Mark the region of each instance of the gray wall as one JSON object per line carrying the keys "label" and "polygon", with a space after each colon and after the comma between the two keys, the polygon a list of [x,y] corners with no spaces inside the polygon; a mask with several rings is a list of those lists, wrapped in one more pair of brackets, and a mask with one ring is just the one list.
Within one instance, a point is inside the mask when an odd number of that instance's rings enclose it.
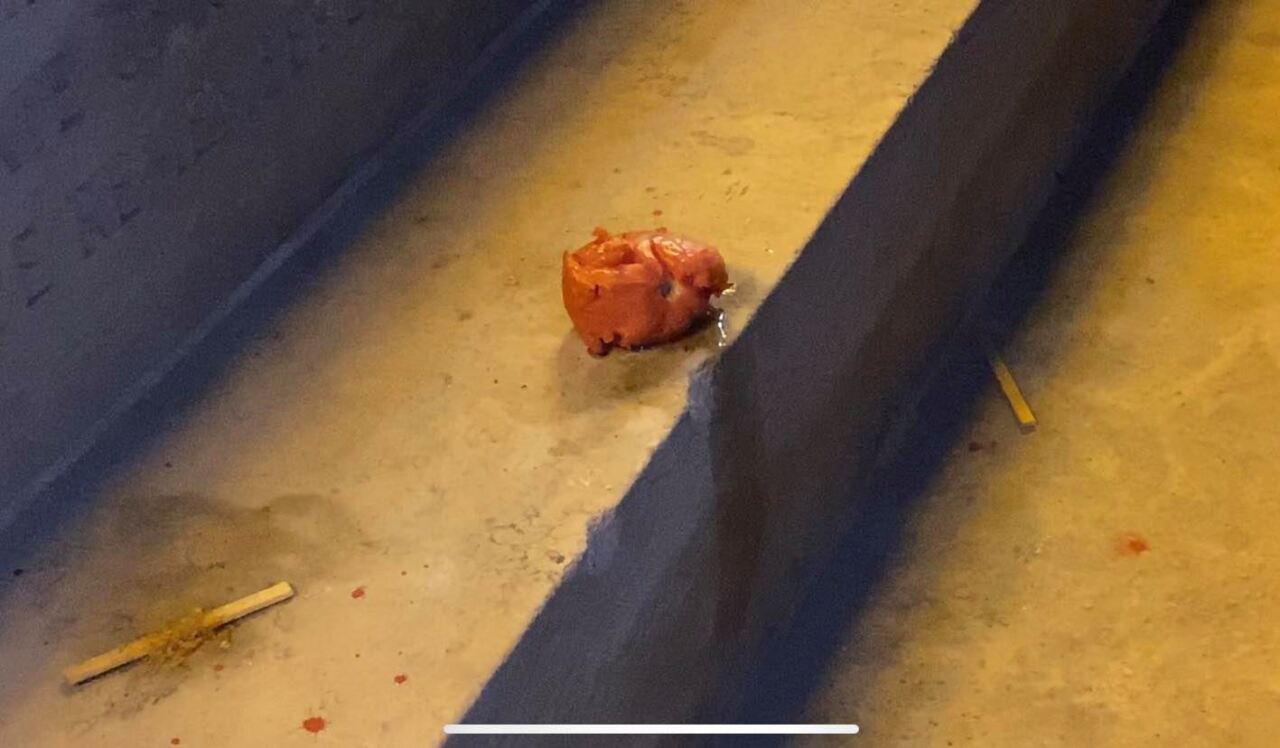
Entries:
{"label": "gray wall", "polygon": [[0,0],[0,516],[140,379],[194,330],[405,116],[441,98],[533,0]]}

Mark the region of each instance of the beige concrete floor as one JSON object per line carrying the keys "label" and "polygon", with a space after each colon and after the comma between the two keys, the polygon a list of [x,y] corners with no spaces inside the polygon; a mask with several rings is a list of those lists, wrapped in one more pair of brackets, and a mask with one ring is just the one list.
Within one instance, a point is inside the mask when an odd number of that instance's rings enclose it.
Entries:
{"label": "beige concrete floor", "polygon": [[813,720],[860,722],[858,745],[1206,745],[1275,746],[1280,729],[1280,395],[1280,21],[1280,4],[1266,0],[1226,0],[1207,5],[1139,128],[1076,230],[1047,294],[1009,346],[1008,357],[1042,421],[1037,434],[1020,436],[1001,397],[991,391],[910,521],[903,549],[869,606],[844,635],[844,647],[808,713]]}
{"label": "beige concrete floor", "polygon": [[[570,334],[559,297],[559,253],[586,240],[597,223],[618,229],[664,224],[722,246],[739,292],[725,302],[731,332],[746,321],[923,78],[977,0],[782,2],[774,0],[594,2],[334,261],[323,266],[297,301],[266,322],[203,395],[92,487],[71,486],[44,501],[81,507],[34,531],[51,535],[0,580],[0,745],[23,746],[261,745],[418,745],[438,739],[440,725],[460,715],[581,549],[589,518],[615,503],[684,404],[687,373],[717,345],[712,333],[663,351],[593,360]],[[300,596],[235,628],[229,648],[206,647],[175,669],[144,664],[72,691],[59,685],[59,668],[150,629],[193,606],[215,604],[282,579],[296,583]],[[311,716],[327,720],[319,736],[301,729]]]}

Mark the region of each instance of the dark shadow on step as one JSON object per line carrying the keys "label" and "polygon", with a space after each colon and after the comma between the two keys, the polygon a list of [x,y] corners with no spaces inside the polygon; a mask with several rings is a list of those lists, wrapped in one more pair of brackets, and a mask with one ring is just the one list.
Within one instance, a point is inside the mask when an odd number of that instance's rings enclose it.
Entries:
{"label": "dark shadow on step", "polygon": [[[828,563],[805,578],[812,580],[804,601],[788,625],[770,634],[752,671],[742,683],[726,684],[723,703],[736,706],[708,714],[705,721],[745,723],[803,723],[808,703],[825,678],[836,654],[883,582],[902,544],[906,525],[967,426],[979,397],[991,387],[989,370],[976,345],[962,342],[941,365],[941,373],[916,410],[920,415],[892,463],[873,478],[863,496],[849,502],[859,508],[849,522],[852,528]],[[1043,296],[1069,243],[1078,218],[1086,211],[1144,115],[1161,80],[1196,21],[1204,0],[1175,2],[1095,120],[1027,238],[994,285],[983,317],[997,346],[1005,341]],[[718,745],[781,745],[786,738],[726,738],[706,742]],[[850,714],[847,719],[856,722],[860,715]]]}

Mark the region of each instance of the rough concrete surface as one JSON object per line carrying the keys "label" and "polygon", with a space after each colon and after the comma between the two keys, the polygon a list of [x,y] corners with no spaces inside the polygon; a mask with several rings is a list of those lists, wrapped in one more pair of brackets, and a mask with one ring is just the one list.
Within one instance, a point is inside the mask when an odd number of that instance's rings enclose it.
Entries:
{"label": "rough concrete surface", "polygon": [[1041,207],[1087,120],[1138,49],[1164,6],[1150,3],[1064,2],[980,4],[795,261],[734,344],[693,380],[688,411],[612,515],[593,534],[582,563],[567,577],[466,716],[469,721],[715,722],[740,713],[753,679],[759,645],[790,620],[806,580],[822,563],[854,509],[880,500],[867,486],[878,463],[895,453],[912,408],[937,367],[937,362]]}
{"label": "rough concrete surface", "polygon": [[448,96],[483,52],[534,1],[500,0],[495,2],[331,0],[252,2],[233,0],[3,0],[0,4],[0,525],[11,519],[15,505],[29,498],[33,482],[59,466],[147,373],[162,363],[262,265],[269,255],[409,113]]}
{"label": "rough concrete surface", "polygon": [[[687,374],[717,348],[713,331],[664,350],[592,360],[567,328],[557,289],[560,252],[583,241],[596,223],[618,228],[664,223],[723,247],[739,290],[725,303],[731,333],[743,324],[847,185],[974,6],[973,1],[788,3],[664,1],[591,4],[501,93],[435,151],[403,155],[408,187],[385,205],[326,233],[323,246],[267,288],[212,342],[5,537],[0,595],[0,742],[17,745],[138,745],[181,739],[184,745],[312,744],[303,719],[324,717],[322,739],[345,745],[419,744],[439,738],[439,726],[463,712],[583,548],[588,520],[614,504],[683,409]],[[197,606],[238,596],[282,578],[297,584],[299,597],[235,627],[230,648],[202,650],[177,669],[138,666],[70,692],[58,686],[58,669]]]}
{"label": "rough concrete surface", "polygon": [[[806,717],[818,721],[856,721],[864,728],[855,745],[1270,746],[1280,728],[1279,595],[1275,582],[1280,545],[1280,137],[1272,114],[1280,109],[1280,6],[1266,0],[1207,2],[1130,140],[1072,228],[1042,298],[1008,346],[1007,357],[1042,422],[1036,434],[1020,436],[999,393],[989,389],[905,525],[903,546],[889,557],[886,580],[842,635],[842,650]],[[1053,255],[1030,248],[1037,261],[1021,267],[1033,279]]]}

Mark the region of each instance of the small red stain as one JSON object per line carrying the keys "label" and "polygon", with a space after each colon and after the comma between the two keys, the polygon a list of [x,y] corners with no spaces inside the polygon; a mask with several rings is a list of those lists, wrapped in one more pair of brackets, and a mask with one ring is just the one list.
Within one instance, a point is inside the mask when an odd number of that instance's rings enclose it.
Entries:
{"label": "small red stain", "polygon": [[401,684],[405,683],[408,679],[407,675],[402,673],[395,675],[393,679],[396,684]]}
{"label": "small red stain", "polygon": [[181,739],[177,737],[173,737],[170,741],[171,746],[172,745],[180,745],[181,743]]}
{"label": "small red stain", "polygon": [[216,672],[221,672],[223,671],[225,666],[222,664],[215,664],[212,669]]}
{"label": "small red stain", "polygon": [[326,722],[324,718],[318,717],[311,717],[306,719],[302,723],[302,728],[307,731],[313,733],[318,733],[322,731],[326,728]]}
{"label": "small red stain", "polygon": [[663,215],[663,211],[659,209],[656,209],[652,211],[652,215],[655,217],[659,217]]}
{"label": "small red stain", "polygon": [[1121,535],[1117,543],[1117,550],[1121,555],[1134,556],[1138,556],[1150,550],[1150,546],[1147,540],[1138,534],[1130,532]]}
{"label": "small red stain", "polygon": [[366,591],[364,586],[359,586],[352,590],[350,594],[353,599],[360,599],[365,597]]}
{"label": "small red stain", "polygon": [[975,452],[980,451],[985,447],[980,443],[975,441],[971,441],[968,445],[968,452]]}

